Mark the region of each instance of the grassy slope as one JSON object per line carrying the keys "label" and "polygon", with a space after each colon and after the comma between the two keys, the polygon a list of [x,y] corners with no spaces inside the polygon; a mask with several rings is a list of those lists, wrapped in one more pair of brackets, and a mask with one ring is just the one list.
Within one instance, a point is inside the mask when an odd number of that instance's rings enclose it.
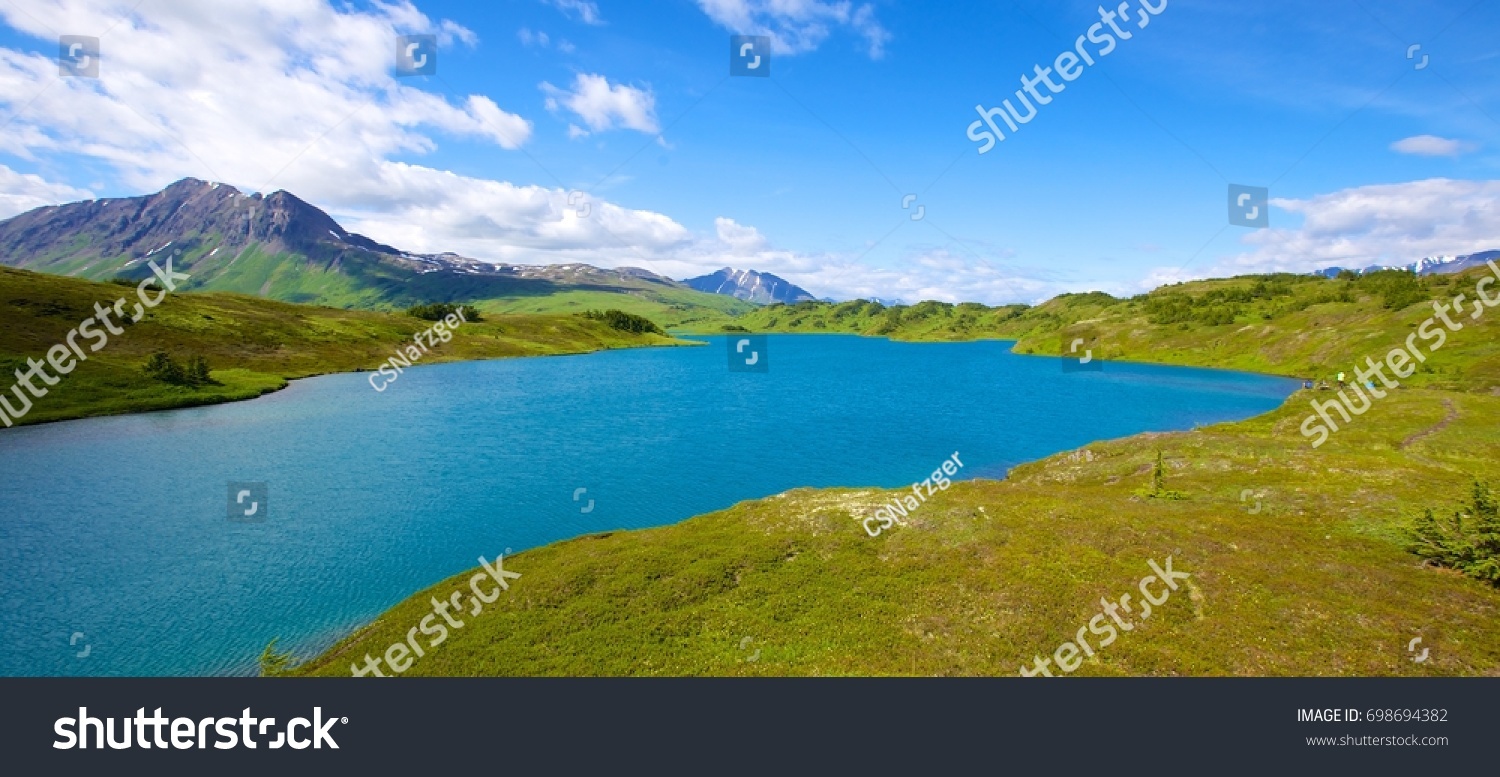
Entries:
{"label": "grassy slope", "polygon": [[887,307],[879,303],[858,300],[844,303],[831,303],[812,301],[788,305],[779,304],[754,308],[730,322],[708,322],[715,326],[689,327],[691,331],[710,334],[722,331],[722,324],[727,323],[757,332],[800,333],[849,333],[906,340],[936,340],[949,341],[1001,336],[1002,325],[1027,310],[1027,306],[1017,305],[992,308],[976,303],[964,303],[956,306],[938,302],[925,302],[912,306]]}
{"label": "grassy slope", "polygon": [[557,314],[578,313],[593,309],[617,309],[649,318],[670,329],[686,329],[692,331],[718,331],[724,325],[756,309],[755,305],[732,297],[693,291],[609,292],[586,289],[561,291],[543,296],[521,296],[489,299],[476,303],[483,313]]}
{"label": "grassy slope", "polygon": [[[617,286],[561,284],[446,273],[421,274],[414,277],[353,251],[316,257],[274,252],[259,242],[228,250],[220,249],[221,235],[209,233],[190,236],[173,245],[181,251],[176,268],[194,276],[182,286],[188,290],[238,293],[288,302],[354,309],[395,311],[424,302],[464,302],[494,314],[567,314],[592,309],[620,309],[650,318],[665,327],[713,331],[756,309],[756,305],[730,297],[641,281],[627,281]],[[79,246],[61,248],[56,254],[72,258],[34,257],[31,267],[42,272],[101,281],[120,276],[139,278],[151,275],[145,264],[129,254],[102,257],[86,253],[73,257]]]}
{"label": "grassy slope", "polygon": [[[139,323],[131,325],[39,399],[23,423],[189,406],[249,398],[283,387],[289,378],[374,368],[432,323],[404,315],[301,306],[224,293],[180,293],[170,296]],[[0,374],[9,376],[29,358],[43,359],[48,347],[61,343],[68,332],[93,314],[93,306],[126,296],[128,312],[136,294],[132,288],[0,267]],[[669,337],[632,335],[577,316],[487,316],[485,321],[462,325],[451,340],[424,356],[422,364],[468,359],[583,352],[608,348],[672,343]],[[204,355],[221,385],[193,389],[169,385],[146,377],[140,369],[148,356],[160,348],[182,361],[191,355]],[[9,390],[12,379],[6,378],[0,390]]]}
{"label": "grassy slope", "polygon": [[[508,557],[505,566],[522,574],[505,597],[414,664],[409,675],[649,675],[1012,674],[1038,654],[1049,654],[1097,612],[1099,599],[1134,591],[1150,560],[1174,556],[1174,566],[1194,576],[1156,615],[1096,654],[1077,673],[1092,675],[1500,675],[1500,591],[1444,570],[1427,569],[1403,549],[1402,530],[1422,507],[1456,508],[1473,476],[1493,478],[1500,451],[1500,398],[1491,395],[1500,310],[1458,332],[1408,384],[1440,387],[1396,390],[1321,447],[1313,450],[1297,430],[1314,392],[1301,392],[1277,411],[1254,419],[1181,433],[1144,435],[1101,443],[1016,468],[1007,481],[969,481],[952,488],[880,538],[868,538],[858,523],[890,494],[871,490],[795,490],[666,527],[577,538]],[[1358,283],[1316,281],[1240,312],[1261,322],[1149,324],[1143,306],[1093,295],[1066,297],[1026,311],[1008,322],[1022,349],[1057,352],[1060,332],[1087,320],[1111,355],[1307,375],[1388,351],[1431,307],[1395,305]],[[401,639],[429,610],[428,599],[466,587],[466,573],[417,594],[299,670],[308,674],[346,675],[351,662]],[[1156,450],[1166,453],[1169,487],[1188,493],[1184,502],[1144,501],[1133,492],[1146,484]],[[1463,280],[1422,280],[1420,290],[1440,298],[1473,288],[1473,273]],[[1170,292],[1197,294],[1256,282],[1242,279],[1177,287]],[[1406,643],[1418,635],[1433,653],[1424,665],[1411,662]],[[1348,286],[1354,300],[1298,306]],[[946,334],[910,325],[899,333],[936,339]]]}
{"label": "grassy slope", "polygon": [[[1384,274],[1351,281],[1302,276],[1254,276],[1177,284],[1131,299],[1118,299],[1099,293],[1061,296],[1036,307],[1008,306],[994,309],[970,303],[956,306],[933,302],[887,308],[871,302],[811,303],[763,308],[734,322],[756,332],[847,332],[906,340],[1017,339],[1017,353],[1058,355],[1078,336],[1085,339],[1097,358],[1195,365],[1309,377],[1331,377],[1339,371],[1351,371],[1357,360],[1383,355],[1432,314],[1431,300],[1446,300],[1461,292],[1471,294],[1475,280],[1487,272],[1472,270],[1462,275],[1395,278]],[[1473,337],[1459,331],[1406,384],[1471,390],[1500,384],[1500,346],[1493,337]]]}

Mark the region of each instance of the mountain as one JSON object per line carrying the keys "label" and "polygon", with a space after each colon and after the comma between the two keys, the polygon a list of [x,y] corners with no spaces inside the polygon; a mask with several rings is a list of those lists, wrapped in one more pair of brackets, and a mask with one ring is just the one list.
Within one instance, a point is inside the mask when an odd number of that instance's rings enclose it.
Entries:
{"label": "mountain", "polygon": [[174,255],[174,269],[192,275],[184,289],[237,292],[285,301],[348,308],[390,309],[430,302],[466,302],[491,312],[557,313],[609,306],[654,318],[665,325],[725,321],[753,307],[697,291],[666,277],[638,268],[603,269],[584,264],[539,265],[495,264],[448,253],[413,254],[347,231],[325,212],[287,192],[247,195],[228,185],[187,178],[146,196],[94,200],[39,208],[0,222],[0,265],[102,281],[115,277],[142,278],[151,274],[145,259]]}
{"label": "mountain", "polygon": [[686,286],[704,292],[725,295],[759,304],[785,303],[789,304],[816,299],[809,292],[775,275],[751,270],[737,270],[726,267],[714,273],[682,281]]}
{"label": "mountain", "polygon": [[[1421,276],[1436,274],[1449,274],[1484,265],[1487,261],[1500,260],[1500,250],[1492,250],[1473,254],[1460,256],[1446,255],[1426,257],[1405,265],[1395,266],[1384,266],[1374,265],[1353,271],[1361,274],[1390,269],[1405,270]],[[1330,267],[1313,273],[1325,277],[1334,277],[1347,268],[1337,267]]]}

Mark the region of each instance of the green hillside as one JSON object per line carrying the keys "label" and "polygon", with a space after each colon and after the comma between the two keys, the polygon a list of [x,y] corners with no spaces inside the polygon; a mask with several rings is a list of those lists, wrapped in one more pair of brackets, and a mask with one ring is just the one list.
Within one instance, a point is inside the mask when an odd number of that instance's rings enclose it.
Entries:
{"label": "green hillside", "polygon": [[[1017,340],[1016,353],[1060,356],[1078,338],[1097,358],[1206,366],[1331,380],[1339,371],[1349,372],[1364,356],[1378,357],[1399,344],[1433,314],[1432,300],[1446,301],[1466,292],[1465,312],[1454,320],[1468,325],[1474,284],[1489,271],[1474,269],[1461,274],[1418,277],[1406,272],[1390,271],[1332,279],[1283,274],[1173,284],[1126,300],[1099,293],[1062,295],[1038,306],[987,307],[972,303],[956,305],[935,302],[889,307],[862,301],[835,304],[819,302],[766,306],[733,322],[755,332],[842,332],[918,341],[993,338]],[[1457,333],[1406,382],[1410,385],[1483,390],[1500,385],[1500,346],[1494,339]]]}
{"label": "green hillside", "polygon": [[[416,304],[438,302],[470,304],[484,312],[496,314],[569,314],[591,309],[619,309],[648,317],[668,328],[715,329],[758,306],[729,297],[641,279],[615,278],[571,282],[446,272],[413,273],[391,263],[391,258],[348,252],[321,258],[286,252],[268,252],[262,244],[251,244],[228,254],[214,254],[213,241],[205,238],[178,257],[178,268],[194,276],[182,287],[189,290],[231,292],[288,302],[352,309],[399,311]],[[122,256],[96,262],[78,275],[102,281],[121,276],[136,279],[150,275],[149,269]],[[82,268],[50,267],[46,271],[71,273]]]}
{"label": "green hillside", "polygon": [[490,297],[477,302],[475,306],[486,313],[509,314],[553,314],[578,313],[592,309],[618,309],[650,318],[668,329],[698,332],[705,331],[719,331],[721,327],[756,309],[756,305],[732,297],[689,290],[661,289],[626,291],[607,291],[587,289],[560,290],[543,296]]}
{"label": "green hillside", "polygon": [[[79,339],[89,357],[39,399],[21,423],[30,423],[206,404],[253,397],[285,386],[287,380],[317,374],[373,369],[433,323],[407,315],[300,306],[234,294],[178,292],[169,296],[139,323],[128,324],[97,353],[87,353],[87,339]],[[62,343],[69,332],[94,315],[94,304],[127,298],[126,312],[135,301],[135,287],[108,283],[99,283],[0,267],[0,375],[27,369],[26,359],[44,359],[49,348]],[[570,315],[533,316],[497,315],[460,326],[449,342],[438,345],[422,357],[422,364],[471,359],[586,352],[600,349],[677,343],[669,337],[623,333],[602,323]],[[205,358],[218,385],[191,387],[171,384],[147,376],[142,369],[152,354],[162,350],[181,363],[195,356]],[[0,390],[8,390],[14,378],[6,379]]]}
{"label": "green hillside", "polygon": [[84,201],[38,208],[0,222],[0,265],[98,281],[120,277],[138,280],[152,275],[147,261],[164,262],[170,257],[175,269],[191,274],[182,289],[237,293],[295,303],[354,309],[393,311],[424,303],[466,303],[494,313],[569,313],[591,308],[616,308],[651,317],[663,326],[717,326],[756,307],[732,298],[697,291],[670,279],[639,268],[602,269],[581,264],[544,265],[496,265],[451,254],[415,255],[347,231],[327,213],[285,191],[248,195],[228,185],[188,178],[148,195]]}
{"label": "green hillside", "polygon": [[[1028,310],[1027,306],[1017,305],[992,308],[978,303],[951,304],[929,301],[910,306],[886,306],[876,302],[857,300],[841,303],[810,301],[793,304],[777,304],[754,308],[728,323],[755,332],[798,333],[849,333],[905,340],[961,340],[997,337],[1005,325]],[[692,331],[711,333],[717,330],[688,328]]]}
{"label": "green hillside", "polygon": [[[1100,612],[1100,598],[1135,593],[1152,560],[1191,574],[1150,619],[1124,616],[1133,628],[1082,661],[1078,675],[1500,675],[1500,589],[1423,562],[1407,550],[1406,530],[1424,508],[1450,513],[1463,502],[1475,477],[1495,482],[1500,451],[1500,397],[1494,387],[1497,310],[1453,333],[1408,385],[1389,394],[1315,450],[1298,430],[1312,399],[1328,400],[1332,392],[1301,391],[1275,412],[1242,422],[1099,442],[1014,469],[1007,480],[959,483],[875,539],[860,526],[892,493],[847,489],[795,490],[660,528],[582,537],[506,557],[504,568],[522,574],[499,600],[413,664],[411,675],[1012,675],[1071,640]],[[977,336],[1019,337],[1018,349],[1057,353],[1071,326],[1091,326],[1106,357],[1249,368],[1294,375],[1341,369],[1400,345],[1432,309],[1411,291],[1444,299],[1472,288],[1478,272],[1458,278],[1324,280],[1250,277],[1169,287],[1133,301],[1078,294],[1025,310]],[[346,675],[367,655],[380,656],[432,611],[429,599],[468,589],[470,572],[434,584],[297,670],[299,674]],[[775,317],[802,308],[809,317],[777,322],[777,332],[830,321],[837,305],[768,308],[756,316]],[[1145,497],[1159,450],[1165,461],[1165,488],[1183,493],[1181,501]],[[951,338],[904,315],[891,334]],[[846,332],[888,315],[867,308],[863,321],[846,315]],[[1419,636],[1431,659],[1416,663],[1406,647]]]}

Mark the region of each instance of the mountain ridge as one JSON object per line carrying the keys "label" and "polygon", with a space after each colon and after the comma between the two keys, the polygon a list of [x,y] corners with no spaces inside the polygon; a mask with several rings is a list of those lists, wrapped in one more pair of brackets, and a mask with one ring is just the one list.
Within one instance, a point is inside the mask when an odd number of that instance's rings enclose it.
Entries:
{"label": "mountain ridge", "polygon": [[98,199],[40,207],[0,222],[0,265],[93,280],[121,277],[138,280],[150,275],[144,260],[169,250],[177,269],[192,275],[184,289],[235,292],[288,302],[365,309],[397,309],[423,303],[467,303],[489,312],[577,312],[594,307],[611,307],[659,318],[668,326],[697,320],[726,322],[751,306],[698,291],[665,276],[636,267],[608,269],[577,262],[562,264],[516,264],[488,262],[449,252],[428,254],[405,251],[345,229],[328,213],[286,191],[246,194],[227,184],[184,178],[157,192],[134,197]]}
{"label": "mountain ridge", "polygon": [[1405,270],[1419,276],[1455,273],[1482,265],[1491,260],[1500,260],[1500,250],[1489,250],[1465,255],[1441,255],[1424,257],[1408,264],[1392,266],[1384,265],[1372,265],[1359,269],[1332,266],[1312,273],[1331,278],[1346,270],[1362,274],[1387,270]]}

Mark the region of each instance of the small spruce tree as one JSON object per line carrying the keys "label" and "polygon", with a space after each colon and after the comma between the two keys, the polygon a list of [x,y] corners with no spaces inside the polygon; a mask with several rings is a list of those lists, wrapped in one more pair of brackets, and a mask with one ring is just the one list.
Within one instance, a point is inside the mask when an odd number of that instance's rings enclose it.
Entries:
{"label": "small spruce tree", "polygon": [[280,637],[272,639],[258,659],[260,673],[261,677],[271,677],[284,675],[293,667],[294,657],[290,651],[284,652],[279,652],[274,649]]}
{"label": "small spruce tree", "polygon": [[1160,499],[1172,501],[1182,500],[1187,497],[1185,493],[1165,488],[1165,467],[1162,451],[1158,449],[1152,472],[1152,484],[1150,489],[1140,489],[1135,492],[1136,495],[1149,499]]}

